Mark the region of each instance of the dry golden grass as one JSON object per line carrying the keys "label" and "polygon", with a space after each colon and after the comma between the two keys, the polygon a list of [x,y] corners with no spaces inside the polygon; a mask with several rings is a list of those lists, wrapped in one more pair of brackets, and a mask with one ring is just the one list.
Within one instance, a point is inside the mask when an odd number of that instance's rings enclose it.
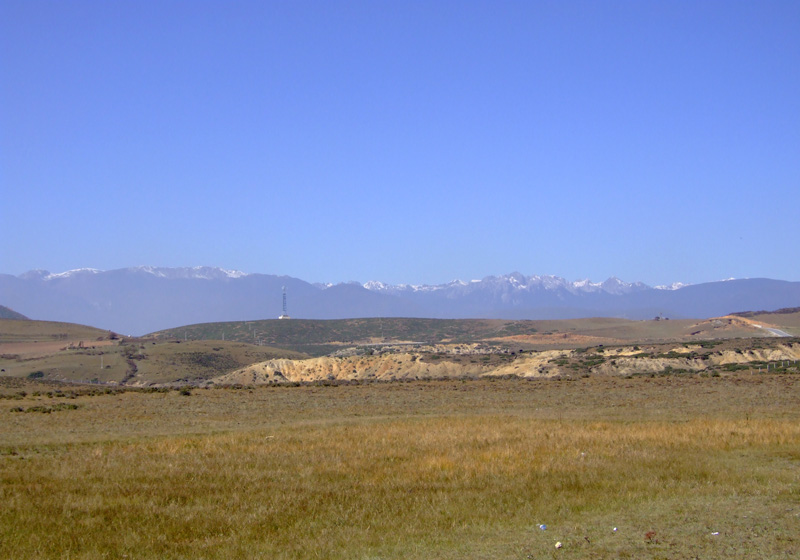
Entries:
{"label": "dry golden grass", "polygon": [[80,340],[91,341],[101,338],[106,338],[110,332],[92,327],[70,323],[47,321],[23,320],[0,319],[0,344],[11,342],[22,342],[56,340],[61,341],[76,341]]}
{"label": "dry golden grass", "polygon": [[60,399],[40,397],[0,401],[0,550],[9,558],[444,558],[790,558],[800,550],[800,379],[790,376],[734,376],[726,378],[586,379],[571,382],[509,380],[316,387],[194,390],[193,394],[131,392],[69,399],[80,408],[48,414],[10,411]]}
{"label": "dry golden grass", "polygon": [[[4,376],[25,377],[39,371],[45,379],[83,382],[112,383],[124,382],[131,384],[171,383],[180,380],[198,382],[250,364],[276,358],[302,359],[307,356],[293,351],[226,341],[192,341],[177,343],[146,340],[52,340],[41,334],[28,335],[28,341],[1,342],[14,336],[0,331],[0,369]],[[42,340],[33,340],[34,335]]]}
{"label": "dry golden grass", "polygon": [[800,336],[800,312],[796,311],[792,313],[773,313],[757,314],[748,318],[752,321],[763,325],[774,326],[796,336]]}

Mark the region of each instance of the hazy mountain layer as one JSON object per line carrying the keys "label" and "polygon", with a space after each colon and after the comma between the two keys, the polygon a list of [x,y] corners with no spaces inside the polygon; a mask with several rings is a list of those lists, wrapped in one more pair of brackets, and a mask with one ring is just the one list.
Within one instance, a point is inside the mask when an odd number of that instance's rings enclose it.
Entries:
{"label": "hazy mountain layer", "polygon": [[44,271],[32,271],[19,276],[0,275],[0,303],[34,319],[75,322],[128,334],[141,334],[193,323],[277,318],[282,312],[282,289],[286,287],[289,316],[297,318],[329,319],[361,317],[393,317],[555,319],[597,316],[645,319],[660,315],[671,318],[706,318],[739,311],[776,309],[800,305],[800,283],[765,279],[732,280],[687,286],[651,287],[641,283],[627,283],[613,277],[599,284],[587,280],[572,282],[553,276],[527,276],[517,273],[468,282],[457,281],[434,286],[388,285],[378,282],[319,285],[286,276],[251,274],[210,267],[178,268],[138,267],[106,271],[83,269],[55,274]]}

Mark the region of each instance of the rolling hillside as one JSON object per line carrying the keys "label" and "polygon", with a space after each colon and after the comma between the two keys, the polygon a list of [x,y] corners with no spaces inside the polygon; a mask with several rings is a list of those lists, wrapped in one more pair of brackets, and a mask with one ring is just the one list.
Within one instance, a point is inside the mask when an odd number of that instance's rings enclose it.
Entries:
{"label": "rolling hillside", "polygon": [[[742,362],[750,367],[781,368],[789,372],[800,355],[796,339],[780,337],[758,313],[758,323],[749,317],[729,316],[703,320],[660,320],[638,321],[608,318],[538,321],[377,318],[342,320],[277,320],[199,324],[158,332],[144,338],[121,337],[112,332],[74,324],[19,320],[0,320],[0,375],[20,378],[132,386],[168,384],[234,384],[365,380],[418,379],[442,377],[519,376],[627,375],[645,372],[713,372]],[[766,314],[767,318],[779,316],[782,325],[798,322],[799,313]]]}
{"label": "rolling hillside", "polygon": [[638,321],[610,318],[554,320],[427,319],[407,318],[375,318],[328,320],[273,320],[198,324],[156,332],[149,336],[160,339],[207,340],[233,340],[291,349],[315,356],[321,356],[345,348],[354,346],[421,343],[425,344],[482,342],[502,346],[531,350],[553,348],[573,348],[603,344],[619,344],[629,342],[691,341],[695,340],[744,337],[768,337],[773,335],[740,318],[723,317],[707,320],[658,320]]}
{"label": "rolling hillside", "polygon": [[211,378],[265,360],[281,358],[302,359],[305,355],[297,352],[236,342],[212,341],[198,341],[182,342],[178,340],[161,341],[120,337],[114,333],[80,325],[50,322],[15,320],[0,320],[0,375],[11,377],[89,383],[108,383],[118,385],[149,385],[155,383],[190,382]]}

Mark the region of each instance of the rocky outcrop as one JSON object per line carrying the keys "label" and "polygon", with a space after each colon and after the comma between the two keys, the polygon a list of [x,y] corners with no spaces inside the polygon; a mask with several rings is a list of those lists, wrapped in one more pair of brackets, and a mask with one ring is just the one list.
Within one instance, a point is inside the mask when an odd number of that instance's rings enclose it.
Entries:
{"label": "rocky outcrop", "polygon": [[670,372],[696,373],[723,368],[730,364],[740,365],[753,363],[755,368],[766,363],[796,364],[800,357],[800,343],[790,343],[761,349],[712,351],[699,352],[700,346],[682,345],[671,348],[661,348],[659,352],[643,352],[637,347],[580,350],[552,350],[499,356],[497,352],[464,354],[462,349],[440,345],[434,348],[435,352],[401,352],[380,354],[314,358],[301,360],[279,359],[257,363],[213,379],[211,383],[226,385],[238,384],[251,385],[276,383],[357,380],[383,380],[472,377],[513,375],[521,377],[551,377],[593,374],[598,375],[613,375],[656,374]]}
{"label": "rocky outcrop", "polygon": [[438,378],[485,375],[490,369],[479,364],[461,364],[449,360],[424,358],[417,354],[405,353],[380,356],[326,357],[301,360],[272,360],[255,364],[219,377],[213,381],[218,384],[261,384],[279,382],[305,382],[325,380],[377,379],[375,380]]}

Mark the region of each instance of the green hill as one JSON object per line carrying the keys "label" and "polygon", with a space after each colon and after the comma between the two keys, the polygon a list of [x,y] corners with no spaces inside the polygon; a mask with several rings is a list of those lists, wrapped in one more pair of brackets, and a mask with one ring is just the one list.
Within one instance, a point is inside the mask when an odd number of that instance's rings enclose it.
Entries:
{"label": "green hill", "polygon": [[294,350],[314,356],[322,356],[346,347],[383,344],[390,345],[417,343],[429,344],[444,343],[458,344],[480,342],[505,346],[512,349],[537,350],[557,348],[571,348],[637,342],[693,341],[698,340],[772,336],[745,321],[726,318],[703,320],[633,320],[614,318],[592,318],[561,320],[438,319],[404,318],[363,318],[339,320],[309,320],[299,319],[195,324],[149,334],[156,339],[203,340],[231,340]]}
{"label": "green hill", "polygon": [[159,339],[170,338],[188,340],[231,340],[268,345],[296,350],[317,356],[323,355],[342,347],[363,344],[415,342],[429,343],[446,342],[458,343],[517,335],[529,335],[538,332],[537,321],[525,321],[474,319],[369,318],[368,318],[336,320],[307,320],[301,319],[214,323],[199,324],[161,331],[148,335]]}

